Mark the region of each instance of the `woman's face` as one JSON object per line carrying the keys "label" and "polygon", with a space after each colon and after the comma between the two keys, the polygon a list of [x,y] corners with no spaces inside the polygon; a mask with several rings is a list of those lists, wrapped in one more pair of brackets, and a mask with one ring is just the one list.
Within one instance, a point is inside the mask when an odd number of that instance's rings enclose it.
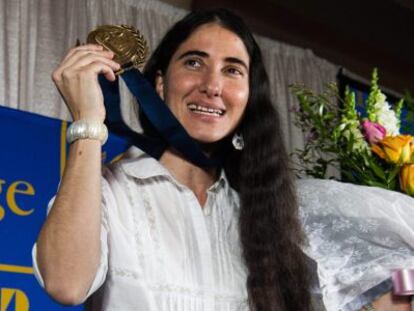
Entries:
{"label": "woman's face", "polygon": [[203,25],[196,29],[188,39],[182,43],[172,57],[166,73],[156,77],[156,89],[158,93],[165,101],[175,116],[185,128],[191,137],[200,142],[207,143],[215,142],[230,134],[236,127],[241,119],[249,98],[249,56],[243,41],[234,33],[215,23]]}

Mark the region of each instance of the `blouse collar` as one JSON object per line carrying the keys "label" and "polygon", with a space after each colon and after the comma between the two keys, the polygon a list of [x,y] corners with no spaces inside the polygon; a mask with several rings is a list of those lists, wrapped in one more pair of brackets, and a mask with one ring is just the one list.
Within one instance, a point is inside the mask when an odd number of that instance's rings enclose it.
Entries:
{"label": "blouse collar", "polygon": [[[138,148],[133,146],[128,149],[123,157],[120,164],[126,174],[135,178],[141,179],[145,179],[162,176],[166,177],[172,181],[178,186],[183,187],[171,174],[161,163]],[[207,190],[212,192],[216,192],[223,187],[227,190],[229,185],[224,169],[221,169],[219,179]]]}

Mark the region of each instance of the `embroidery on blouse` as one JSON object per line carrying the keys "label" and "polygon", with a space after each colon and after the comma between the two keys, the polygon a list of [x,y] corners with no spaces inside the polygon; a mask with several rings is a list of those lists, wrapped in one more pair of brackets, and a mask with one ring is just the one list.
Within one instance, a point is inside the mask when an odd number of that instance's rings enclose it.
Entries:
{"label": "embroidery on blouse", "polygon": [[148,192],[146,187],[140,187],[141,194],[143,199],[144,208],[148,222],[149,227],[152,238],[152,240],[154,247],[154,252],[155,250],[154,256],[157,263],[154,267],[159,267],[154,269],[153,274],[157,280],[164,280],[162,268],[159,268],[165,266],[161,259],[161,247],[159,239],[159,234],[156,225],[156,219],[154,210],[152,205],[155,204],[151,200]]}
{"label": "embroidery on blouse", "polygon": [[[230,293],[218,293],[206,292],[200,289],[196,289],[189,287],[182,286],[171,284],[165,283],[167,284],[148,284],[148,288],[154,291],[166,293],[174,293],[182,295],[189,296],[196,298],[202,298],[208,295],[214,297],[214,299],[219,300],[226,301],[247,302],[246,296]],[[138,272],[128,269],[119,268],[115,267],[111,267],[108,272],[115,276],[123,278],[127,278],[137,280],[142,280],[143,276],[138,273]]]}
{"label": "embroidery on blouse", "polygon": [[136,280],[141,280],[143,277],[137,272],[127,269],[118,268],[114,267],[112,267],[109,269],[109,273],[119,277],[126,278],[128,278]]}
{"label": "embroidery on blouse", "polygon": [[[101,219],[101,222],[103,226],[107,231],[109,230],[108,213],[107,207],[108,203],[106,200],[107,199],[103,196],[102,197]],[[103,181],[102,184],[102,193],[107,192],[111,192],[107,184],[106,185],[106,181]]]}
{"label": "embroidery on blouse", "polygon": [[[139,229],[143,227],[144,220],[137,216],[136,212],[132,213],[133,217],[134,229],[134,238],[136,245],[136,255],[142,266],[144,266],[144,261],[145,263],[143,250],[144,249],[142,241],[142,234]],[[131,183],[133,186],[134,182],[133,183],[134,179],[129,178],[125,178],[124,184],[126,187],[125,186],[126,191],[126,195],[128,199],[128,201],[131,205],[134,203],[140,203],[135,200],[134,201],[132,194]]]}
{"label": "embroidery on blouse", "polygon": [[229,293],[219,293],[205,292],[201,290],[188,287],[180,286],[172,284],[149,284],[149,288],[154,291],[161,292],[176,293],[182,295],[189,296],[197,298],[201,298],[207,296],[212,296],[215,300],[228,301],[246,301],[245,297],[240,295]]}

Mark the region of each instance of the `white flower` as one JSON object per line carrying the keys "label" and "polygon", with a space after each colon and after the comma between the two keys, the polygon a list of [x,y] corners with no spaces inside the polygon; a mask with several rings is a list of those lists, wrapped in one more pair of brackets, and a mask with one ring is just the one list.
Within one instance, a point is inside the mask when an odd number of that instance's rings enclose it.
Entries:
{"label": "white flower", "polygon": [[386,96],[383,93],[379,92],[376,98],[376,102],[375,102],[373,111],[375,115],[376,119],[375,121],[377,122],[385,128],[387,132],[387,136],[394,136],[399,135],[399,123],[398,119],[395,114],[395,113],[391,108],[389,104],[386,100]]}
{"label": "white flower", "polygon": [[399,131],[398,120],[394,112],[395,111],[389,110],[391,111],[385,111],[381,114],[379,115],[378,119],[378,123],[383,126],[386,130],[387,132],[387,136],[396,136],[400,134]]}

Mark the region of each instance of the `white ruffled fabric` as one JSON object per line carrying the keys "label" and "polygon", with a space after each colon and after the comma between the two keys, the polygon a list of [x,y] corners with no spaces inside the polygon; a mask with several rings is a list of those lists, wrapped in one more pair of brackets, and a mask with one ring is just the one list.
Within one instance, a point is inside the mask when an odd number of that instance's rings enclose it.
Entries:
{"label": "white ruffled fabric", "polygon": [[[133,146],[124,159],[105,169],[102,187],[103,200],[102,209],[101,249],[101,262],[94,281],[88,293],[90,297],[86,303],[86,310],[99,311],[133,311],[137,310],[154,311],[247,311],[246,269],[242,261],[238,232],[239,196],[230,186],[223,171],[216,183],[209,188],[207,201],[202,209],[192,191],[176,181],[170,173],[157,161]],[[41,274],[37,266],[35,245],[33,252],[35,276],[44,287]]]}
{"label": "white ruffled fabric", "polygon": [[318,264],[318,276],[325,306],[327,311],[350,310],[360,310],[362,306],[376,298],[391,288],[390,273],[391,269],[414,267],[414,199],[404,194],[373,187],[360,186],[328,180],[306,179],[298,181],[298,190],[302,220],[309,244],[304,251]]}

